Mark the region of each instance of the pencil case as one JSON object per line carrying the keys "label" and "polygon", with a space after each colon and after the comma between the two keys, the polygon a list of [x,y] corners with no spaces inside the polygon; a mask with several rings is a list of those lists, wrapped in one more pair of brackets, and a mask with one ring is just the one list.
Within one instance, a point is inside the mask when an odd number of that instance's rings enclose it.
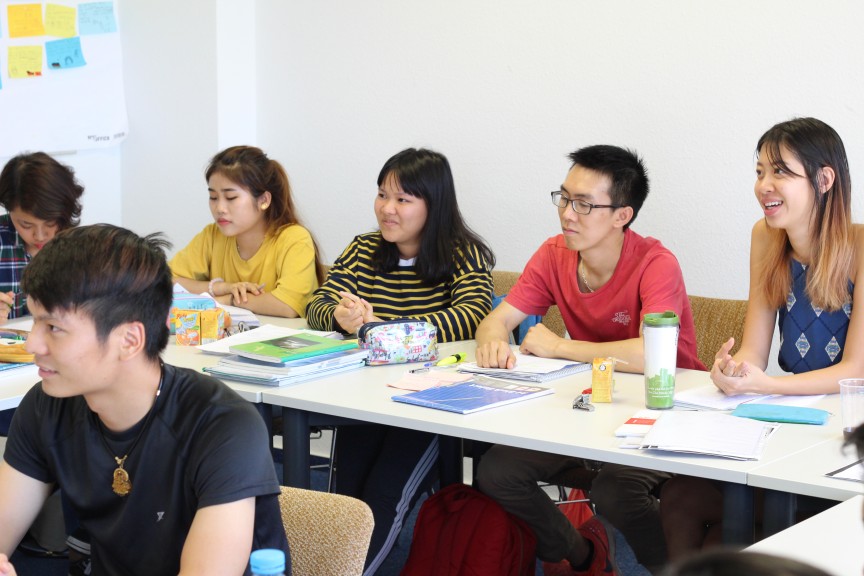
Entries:
{"label": "pencil case", "polygon": [[427,322],[407,319],[381,322],[372,322],[364,324],[358,331],[358,338],[361,348],[368,349],[367,365],[378,365],[428,361],[434,361],[438,359],[437,335],[437,327]]}
{"label": "pencil case", "polygon": [[805,424],[822,425],[827,421],[829,413],[824,410],[804,407],[751,403],[740,404],[731,415],[771,422]]}

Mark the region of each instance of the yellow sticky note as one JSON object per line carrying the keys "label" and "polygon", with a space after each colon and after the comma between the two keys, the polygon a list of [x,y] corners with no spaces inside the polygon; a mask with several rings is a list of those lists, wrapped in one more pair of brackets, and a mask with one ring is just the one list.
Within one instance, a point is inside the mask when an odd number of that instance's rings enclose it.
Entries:
{"label": "yellow sticky note", "polygon": [[36,36],[41,36],[45,35],[45,28],[43,23],[42,10],[42,4],[15,4],[7,6],[7,11],[9,34],[10,38],[16,38]]}
{"label": "yellow sticky note", "polygon": [[45,18],[45,33],[50,36],[67,38],[75,36],[76,10],[74,7],[63,6],[50,3],[46,5]]}
{"label": "yellow sticky note", "polygon": [[38,76],[42,76],[43,52],[43,47],[41,46],[10,46],[8,49],[8,72],[10,78],[25,78]]}

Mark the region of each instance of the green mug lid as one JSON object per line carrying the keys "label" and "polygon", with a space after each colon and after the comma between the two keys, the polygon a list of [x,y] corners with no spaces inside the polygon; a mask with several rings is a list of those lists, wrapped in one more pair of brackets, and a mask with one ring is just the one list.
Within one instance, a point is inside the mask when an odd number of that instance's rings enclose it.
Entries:
{"label": "green mug lid", "polygon": [[650,313],[645,315],[643,321],[644,325],[656,327],[671,326],[675,326],[679,325],[679,319],[677,315],[674,311],[668,311],[661,313]]}

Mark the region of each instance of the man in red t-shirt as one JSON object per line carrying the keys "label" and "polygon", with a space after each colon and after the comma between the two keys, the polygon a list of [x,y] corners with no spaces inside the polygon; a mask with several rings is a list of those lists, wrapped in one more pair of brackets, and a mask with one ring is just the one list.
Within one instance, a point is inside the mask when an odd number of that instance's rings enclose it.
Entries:
{"label": "man in red t-shirt", "polygon": [[[629,229],[648,193],[648,179],[642,162],[633,152],[614,146],[600,145],[583,148],[570,155],[572,166],[559,190],[552,193],[552,202],[557,206],[563,234],[548,239],[533,256],[510,294],[478,327],[476,360],[480,366],[513,368],[516,360],[509,345],[509,334],[529,315],[544,315],[552,304],[559,307],[570,338],[559,337],[540,323],[530,329],[519,347],[522,353],[590,362],[596,357],[614,357],[623,361],[616,369],[637,372],[643,371],[642,320],[645,314],[673,310],[679,317],[678,368],[706,369],[697,358],[694,323],[680,268],[674,255],[657,240],[641,236]],[[557,568],[563,574],[615,574],[614,539],[603,520],[596,517],[576,530],[537,485],[537,481],[550,481],[579,468],[584,474],[585,462],[579,459],[498,445],[483,456],[477,478],[480,489],[500,502],[503,507],[531,525],[537,537],[537,555],[547,562],[561,562]],[[670,474],[607,463],[590,483],[591,497],[598,511],[624,533],[641,563],[653,568],[664,564],[666,553],[655,493]]]}

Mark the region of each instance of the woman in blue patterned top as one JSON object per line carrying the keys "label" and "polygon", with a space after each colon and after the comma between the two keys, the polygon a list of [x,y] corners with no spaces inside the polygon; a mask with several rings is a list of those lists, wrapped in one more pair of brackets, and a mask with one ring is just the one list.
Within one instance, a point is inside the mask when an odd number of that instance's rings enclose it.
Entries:
{"label": "woman in blue patterned top", "polygon": [[[853,352],[864,347],[864,314],[854,315],[852,305],[856,292],[864,289],[864,228],[851,223],[851,180],[843,141],[829,125],[812,118],[799,118],[775,125],[760,138],[757,148],[755,195],[766,216],[753,227],[750,258],[751,274],[749,301],[741,349],[733,357],[728,354],[734,342],[731,338],[719,351],[711,371],[712,381],[727,394],[754,393],[805,394],[837,393],[839,379],[864,376],[864,355]],[[770,349],[775,317],[778,321],[781,338],[779,365],[793,375],[771,376],[764,373]]]}
{"label": "woman in blue patterned top", "polygon": [[[750,293],[741,349],[732,357],[729,352],[735,341],[730,338],[721,348],[710,371],[713,383],[726,394],[763,393],[798,395],[839,392],[839,379],[864,376],[864,313],[853,313],[853,299],[864,287],[864,227],[851,223],[851,180],[844,146],[838,134],[824,122],[811,118],[798,118],[772,126],[758,141],[755,194],[765,216],[752,228]],[[670,561],[676,560],[704,546],[720,544],[723,498],[719,485],[706,479],[678,476],[667,481],[661,492],[661,513]],[[776,317],[781,337],[779,364],[790,375],[770,376],[765,373]]]}

